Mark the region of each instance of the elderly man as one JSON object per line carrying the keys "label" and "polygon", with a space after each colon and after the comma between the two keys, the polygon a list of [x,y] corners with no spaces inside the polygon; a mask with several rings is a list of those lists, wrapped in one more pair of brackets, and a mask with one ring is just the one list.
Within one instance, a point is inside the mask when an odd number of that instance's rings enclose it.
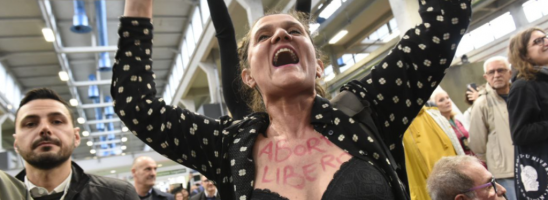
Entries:
{"label": "elderly man", "polygon": [[151,158],[146,156],[142,156],[136,158],[131,169],[132,174],[134,178],[134,182],[135,188],[141,200],[174,200],[174,196],[172,194],[166,193],[152,187],[155,185],[156,179],[157,163]]}
{"label": "elderly man", "polygon": [[484,69],[485,73],[483,76],[487,82],[485,87],[484,94],[475,101],[471,112],[470,135],[469,146],[476,155],[487,164],[489,170],[508,191],[508,199],[515,200],[516,196],[514,178],[514,149],[511,136],[508,112],[506,103],[510,88],[511,71],[509,61],[504,57],[499,56],[491,58],[484,62]]}
{"label": "elderly man", "polygon": [[130,183],[115,179],[86,174],[77,164],[71,161],[71,155],[73,151],[80,143],[79,128],[73,126],[72,117],[66,103],[54,91],[44,88],[32,90],[25,94],[16,113],[14,141],[15,149],[25,161],[25,169],[15,177],[24,182],[33,200],[52,199],[68,200],[79,199],[94,199],[133,200],[138,198]]}
{"label": "elderly man", "polygon": [[488,171],[476,157],[465,155],[458,155],[460,156],[446,157],[439,160],[435,165],[427,181],[427,188],[432,199],[433,200],[497,200],[499,199],[504,200],[506,191],[504,187],[495,182],[493,175]]}
{"label": "elderly man", "polygon": [[190,200],[219,200],[221,199],[217,191],[217,189],[213,182],[206,177],[202,175],[201,176],[201,183],[205,190],[191,197]]}

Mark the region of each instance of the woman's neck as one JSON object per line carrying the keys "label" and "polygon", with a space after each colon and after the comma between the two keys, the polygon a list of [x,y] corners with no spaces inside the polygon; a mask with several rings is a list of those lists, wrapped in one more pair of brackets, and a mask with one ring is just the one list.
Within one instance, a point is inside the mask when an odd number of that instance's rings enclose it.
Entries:
{"label": "woman's neck", "polygon": [[440,113],[446,118],[448,119],[446,120],[451,120],[451,112],[443,112],[445,113]]}
{"label": "woman's neck", "polygon": [[274,98],[267,98],[270,100],[265,100],[266,109],[271,119],[271,123],[269,129],[269,135],[282,139],[293,138],[300,138],[305,132],[306,128],[310,126],[310,114],[314,102],[315,94],[301,95],[294,97],[285,98],[283,97],[272,99]]}

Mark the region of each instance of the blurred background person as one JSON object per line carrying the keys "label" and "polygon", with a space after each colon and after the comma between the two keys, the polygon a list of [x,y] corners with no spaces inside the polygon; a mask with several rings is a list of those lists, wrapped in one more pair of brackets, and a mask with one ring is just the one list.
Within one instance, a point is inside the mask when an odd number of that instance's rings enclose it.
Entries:
{"label": "blurred background person", "polygon": [[436,162],[443,157],[447,156],[464,155],[464,152],[454,132],[446,118],[440,112],[433,102],[429,101],[421,110],[404,134],[403,140],[406,163],[406,167],[410,190],[410,195],[412,200],[428,200],[430,197],[426,189],[426,180]]}
{"label": "blurred background person", "polygon": [[175,200],[189,200],[189,193],[186,189],[182,187],[177,187],[179,188],[174,188],[171,193],[174,195]]}
{"label": "blurred background person", "polygon": [[173,200],[174,196],[171,194],[163,192],[153,187],[155,185],[156,179],[157,164],[152,158],[145,156],[140,156],[135,159],[131,171],[134,179],[134,183],[135,189],[141,200]]}
{"label": "blurred background person", "polygon": [[465,101],[466,103],[469,107],[460,115],[455,116],[455,118],[461,122],[465,129],[469,131],[470,127],[470,121],[471,113],[473,106],[473,104],[478,97],[482,95],[484,91],[483,90],[485,86],[485,84],[478,86],[474,83],[469,83],[471,84],[467,84],[466,90],[464,96],[465,94]]}
{"label": "blurred background person", "polygon": [[498,56],[490,58],[484,62],[484,70],[485,74],[483,76],[487,82],[483,95],[478,98],[475,102],[471,114],[471,122],[469,131],[470,135],[470,147],[477,157],[486,163],[489,171],[497,178],[497,181],[507,189],[507,198],[511,200],[516,200],[515,190],[514,173],[514,148],[511,138],[507,106],[506,102],[510,88],[510,84],[511,72],[510,65],[505,57]]}
{"label": "blurred background person", "polygon": [[518,69],[517,78],[513,81],[508,98],[508,109],[511,132],[516,151],[516,155],[515,174],[517,186],[516,190],[518,199],[524,199],[547,198],[545,192],[548,188],[548,179],[546,167],[548,163],[548,69],[548,43],[545,31],[539,28],[533,27],[525,30],[517,34],[510,40],[509,49],[509,60],[513,68]]}
{"label": "blurred background person", "polygon": [[220,195],[219,195],[216,187],[213,182],[206,177],[202,175],[201,178],[201,183],[204,188],[205,189],[201,192],[191,197],[190,200],[219,200],[221,199]]}
{"label": "blurred background person", "polygon": [[436,163],[428,179],[428,190],[430,195],[433,200],[504,200],[505,198],[506,189],[497,183],[491,172],[487,171],[480,161],[476,157],[464,155],[465,156],[460,156],[444,157]]}
{"label": "blurred background person", "polygon": [[466,155],[473,155],[473,152],[470,150],[468,142],[469,134],[460,121],[455,118],[458,112],[453,109],[453,104],[448,94],[444,90],[439,87],[433,93],[430,100],[434,102],[438,108],[441,114],[447,119],[458,139],[460,144]]}

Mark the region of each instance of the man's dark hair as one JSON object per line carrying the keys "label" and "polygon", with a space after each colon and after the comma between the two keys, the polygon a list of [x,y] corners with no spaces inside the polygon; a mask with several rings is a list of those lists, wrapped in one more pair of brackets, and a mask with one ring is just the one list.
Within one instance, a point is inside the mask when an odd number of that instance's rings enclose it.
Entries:
{"label": "man's dark hair", "polygon": [[[16,118],[20,108],[31,101],[41,99],[49,99],[57,101],[63,104],[68,110],[69,108],[67,103],[54,91],[48,88],[36,88],[38,89],[33,89],[27,92],[20,102],[19,107],[16,112],[15,114]],[[69,110],[69,114],[70,114],[70,110]]]}

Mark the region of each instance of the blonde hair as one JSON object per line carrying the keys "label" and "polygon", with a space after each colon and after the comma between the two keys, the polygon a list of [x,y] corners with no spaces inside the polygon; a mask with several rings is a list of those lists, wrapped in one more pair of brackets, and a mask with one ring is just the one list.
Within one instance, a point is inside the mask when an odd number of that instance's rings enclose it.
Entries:
{"label": "blonde hair", "polygon": [[527,56],[528,52],[528,43],[530,39],[533,32],[538,31],[545,33],[545,31],[540,28],[536,27],[532,27],[520,32],[514,36],[510,39],[509,48],[509,54],[508,52],[509,61],[514,68],[518,70],[518,77],[523,78],[526,80],[532,80],[536,78],[536,74],[540,71],[536,66],[537,64],[533,63]]}
{"label": "blonde hair", "polygon": [[[260,91],[256,88],[252,88],[245,84],[241,84],[240,92],[245,95],[244,96],[249,107],[255,112],[263,112],[267,110],[262,99]],[[247,33],[242,39],[238,47],[238,51],[240,64],[240,70],[248,69],[250,68],[249,64],[248,55],[249,46],[251,39],[251,30],[262,17],[256,21]],[[287,14],[292,16],[302,24],[308,36],[310,36],[310,30],[308,25],[310,21],[308,15],[303,12],[292,11]],[[325,91],[317,80],[315,83],[315,90],[318,95],[325,97]],[[310,40],[314,47],[317,60],[322,58],[320,50],[315,46],[313,41],[311,37]],[[270,12],[264,15],[267,16],[275,14],[277,14],[280,12]]]}

